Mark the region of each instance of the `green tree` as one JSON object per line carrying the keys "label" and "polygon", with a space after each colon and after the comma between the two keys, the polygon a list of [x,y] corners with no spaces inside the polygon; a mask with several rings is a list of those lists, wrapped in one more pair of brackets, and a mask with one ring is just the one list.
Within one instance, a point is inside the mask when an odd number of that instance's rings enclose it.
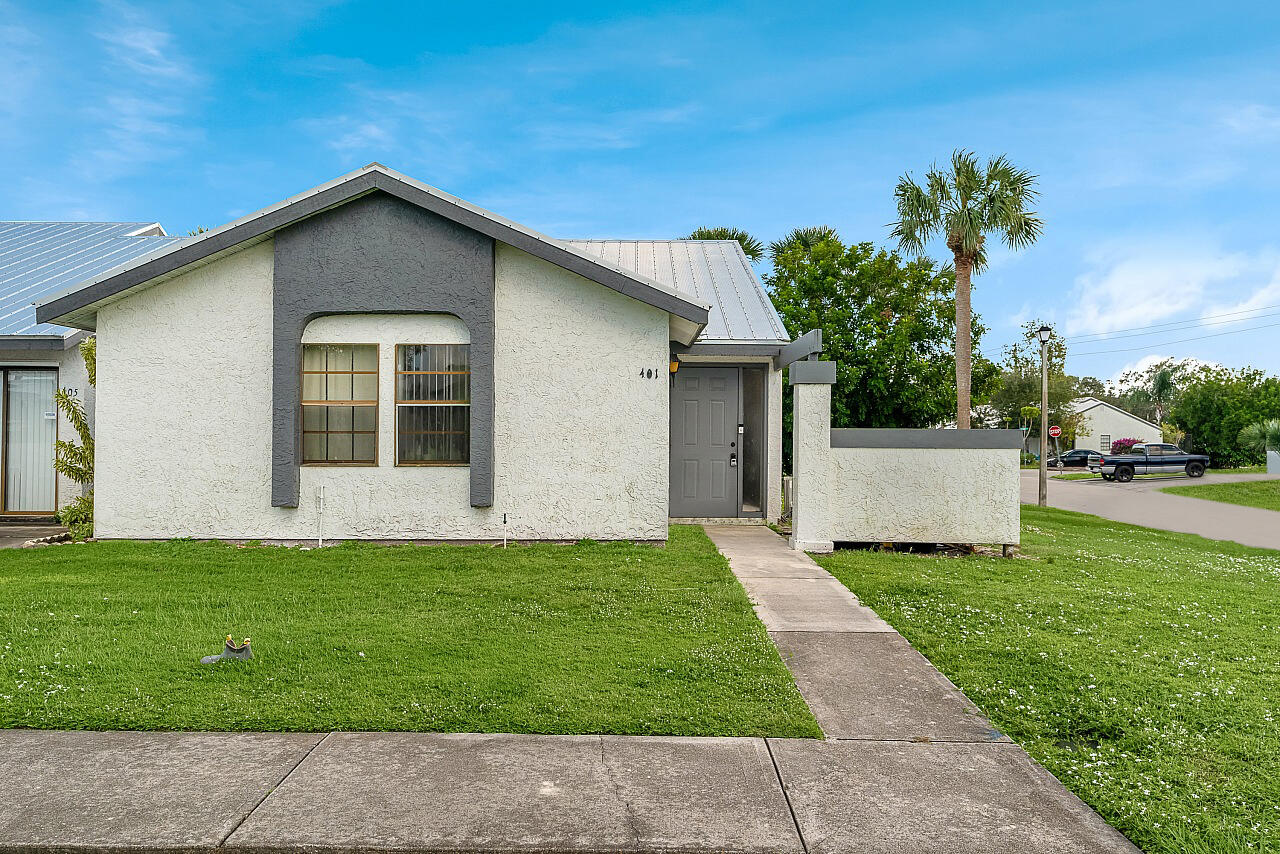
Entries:
{"label": "green tree", "polygon": [[1280,451],[1280,418],[1274,418],[1253,423],[1242,429],[1239,438],[1239,443],[1247,449],[1264,456],[1267,451]]}
{"label": "green tree", "polygon": [[957,427],[968,428],[970,420],[973,340],[971,325],[971,276],[984,270],[987,262],[986,241],[988,234],[998,235],[1014,251],[1032,245],[1042,232],[1042,222],[1035,212],[1028,209],[1038,196],[1033,173],[1016,168],[1003,154],[989,160],[983,169],[973,153],[957,149],[952,155],[949,171],[931,165],[922,187],[907,174],[900,179],[895,190],[898,215],[892,234],[902,251],[922,256],[929,240],[941,235],[954,258],[956,319],[955,364],[957,399]]}
{"label": "green tree", "polygon": [[[870,242],[846,246],[836,236],[829,236],[813,244],[794,242],[780,248],[774,259],[774,269],[766,278],[774,303],[793,337],[818,327],[823,333],[824,356],[837,362],[837,380],[832,392],[832,424],[838,427],[929,427],[947,420],[953,411],[955,393],[951,346],[954,334],[954,277],[927,258],[906,262],[895,253],[875,249]],[[994,367],[983,365],[982,377],[994,376]]]}
{"label": "green tree", "polygon": [[1241,440],[1241,432],[1251,424],[1280,417],[1280,377],[1271,376],[1252,368],[1237,370],[1206,366],[1201,368],[1187,380],[1180,396],[1170,413],[1171,422],[1186,434],[1187,450],[1208,454],[1214,466],[1230,467],[1260,463],[1266,458],[1263,451]]}
{"label": "green tree", "polygon": [[[1005,347],[1000,365],[1000,375],[987,403],[1001,422],[1013,423],[1025,420],[1023,412],[1032,407],[1036,414],[1027,437],[1039,435],[1039,408],[1042,382],[1040,360],[1040,346],[1035,330],[1044,324],[1039,319],[1024,323],[1022,339]],[[1082,421],[1072,404],[1081,394],[1081,381],[1065,372],[1067,344],[1061,336],[1054,334],[1048,343],[1049,389],[1049,422],[1062,427],[1067,445],[1073,440]]]}
{"label": "green tree", "polygon": [[689,240],[733,240],[739,243],[748,259],[753,262],[759,262],[764,257],[764,248],[762,242],[744,230],[731,227],[698,227],[682,239]]}

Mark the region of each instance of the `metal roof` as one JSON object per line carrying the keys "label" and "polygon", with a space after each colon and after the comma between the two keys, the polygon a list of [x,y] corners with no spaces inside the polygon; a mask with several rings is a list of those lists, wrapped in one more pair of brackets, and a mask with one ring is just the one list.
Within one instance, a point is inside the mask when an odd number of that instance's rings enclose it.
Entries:
{"label": "metal roof", "polygon": [[42,299],[181,239],[167,236],[157,223],[45,222],[0,221],[0,336],[66,336],[74,333],[63,326],[37,322],[34,303]]}
{"label": "metal roof", "polygon": [[697,342],[767,343],[787,342],[790,338],[762,283],[752,269],[739,243],[732,240],[566,240],[567,245],[596,256],[613,265],[636,272],[711,306],[707,324]]}

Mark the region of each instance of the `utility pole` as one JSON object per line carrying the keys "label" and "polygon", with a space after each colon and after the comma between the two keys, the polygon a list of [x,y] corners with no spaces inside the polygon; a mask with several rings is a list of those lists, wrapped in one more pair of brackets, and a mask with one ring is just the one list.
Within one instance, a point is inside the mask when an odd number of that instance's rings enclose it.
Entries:
{"label": "utility pole", "polygon": [[1053,330],[1046,325],[1040,327],[1036,333],[1040,343],[1040,347],[1042,382],[1040,416],[1040,448],[1039,471],[1038,505],[1042,507],[1047,506],[1047,465],[1048,443],[1048,343]]}

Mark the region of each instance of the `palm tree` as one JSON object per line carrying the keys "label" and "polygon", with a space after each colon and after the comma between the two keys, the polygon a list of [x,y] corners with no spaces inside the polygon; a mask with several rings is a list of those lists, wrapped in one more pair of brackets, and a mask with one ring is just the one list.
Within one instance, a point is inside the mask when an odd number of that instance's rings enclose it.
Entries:
{"label": "palm tree", "polygon": [[764,251],[763,244],[756,238],[744,230],[730,227],[698,227],[682,240],[733,240],[739,243],[748,259],[753,262],[757,262],[763,257]]}
{"label": "palm tree", "polygon": [[1242,429],[1238,437],[1241,444],[1247,448],[1256,451],[1265,456],[1267,451],[1280,451],[1280,419],[1271,419],[1248,425]]}
{"label": "palm tree", "polygon": [[1173,372],[1170,368],[1164,367],[1155,372],[1152,377],[1150,386],[1148,390],[1148,395],[1153,405],[1155,414],[1155,423],[1163,424],[1168,405],[1175,394],[1175,385]]}
{"label": "palm tree", "polygon": [[908,174],[901,177],[895,190],[899,218],[892,233],[902,251],[923,256],[927,242],[940,234],[953,254],[956,279],[956,345],[957,427],[969,428],[972,369],[972,346],[971,275],[986,267],[985,238],[990,232],[998,235],[1013,250],[1029,247],[1042,233],[1042,220],[1027,207],[1038,197],[1034,174],[1017,168],[1003,155],[989,159],[984,170],[973,153],[957,149],[952,155],[949,172],[932,165],[921,188]]}
{"label": "palm tree", "polygon": [[795,228],[784,237],[771,243],[769,249],[770,258],[776,261],[777,257],[785,250],[794,246],[798,246],[806,250],[810,250],[816,245],[826,240],[839,240],[839,236],[834,228],[824,225],[807,227]]}

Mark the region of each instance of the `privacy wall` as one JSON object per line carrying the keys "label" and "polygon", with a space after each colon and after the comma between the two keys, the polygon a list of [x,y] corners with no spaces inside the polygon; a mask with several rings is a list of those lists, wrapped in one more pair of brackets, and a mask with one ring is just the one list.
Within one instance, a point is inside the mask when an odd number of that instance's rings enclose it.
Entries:
{"label": "privacy wall", "polygon": [[792,547],[817,552],[833,550],[835,541],[1016,544],[1019,540],[1019,430],[831,429],[830,424],[830,389],[835,377],[835,362],[796,362],[789,369],[794,388],[793,479],[795,493]]}

